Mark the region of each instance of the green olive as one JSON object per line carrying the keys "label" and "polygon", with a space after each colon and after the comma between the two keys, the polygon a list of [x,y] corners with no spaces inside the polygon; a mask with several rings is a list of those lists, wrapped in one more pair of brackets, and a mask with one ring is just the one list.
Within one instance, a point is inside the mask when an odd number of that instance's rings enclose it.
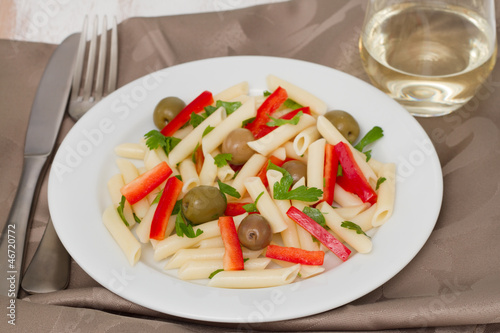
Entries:
{"label": "green olive", "polygon": [[227,153],[233,155],[229,162],[234,165],[241,165],[245,163],[256,152],[246,144],[249,142],[255,140],[253,135],[251,131],[247,129],[243,128],[239,128],[230,132],[227,137],[223,140],[221,151],[225,154]]}
{"label": "green olive", "polygon": [[293,179],[293,181],[292,185],[296,183],[299,180],[304,177],[306,177],[307,171],[307,165],[304,163],[300,161],[296,160],[291,160],[286,162],[282,165],[282,169],[283,168],[289,172]]}
{"label": "green olive", "polygon": [[202,185],[195,187],[188,191],[182,200],[182,212],[185,218],[193,224],[199,224],[217,219],[224,214],[227,204],[225,195],[217,188],[212,186]]}
{"label": "green olive", "polygon": [[238,228],[238,237],[241,244],[250,250],[260,250],[264,248],[270,244],[273,235],[271,227],[269,223],[266,218],[259,214],[250,214],[242,220]]}
{"label": "green olive", "polygon": [[355,142],[359,135],[360,131],[359,125],[352,115],[344,111],[338,110],[330,111],[324,114],[324,117],[328,119],[339,131],[347,140],[351,143]]}
{"label": "green olive", "polygon": [[166,124],[177,116],[181,110],[185,107],[185,103],[180,99],[176,97],[166,97],[159,102],[156,106],[154,111],[153,116],[154,123],[157,128],[161,130]]}

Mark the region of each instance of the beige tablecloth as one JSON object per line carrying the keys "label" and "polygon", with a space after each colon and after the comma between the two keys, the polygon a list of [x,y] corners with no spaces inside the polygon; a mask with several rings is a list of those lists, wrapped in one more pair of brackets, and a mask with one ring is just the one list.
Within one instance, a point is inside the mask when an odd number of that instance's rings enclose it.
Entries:
{"label": "beige tablecloth", "polygon": [[[327,331],[368,330],[420,332],[500,332],[500,164],[500,67],[498,66],[475,98],[452,115],[434,119],[418,119],[432,140],[442,163],[444,179],[444,202],[435,229],[419,254],[395,277],[369,294],[345,306],[309,317],[279,322],[256,324],[222,324],[194,322],[155,312],[120,298],[91,279],[76,263],[72,263],[71,281],[67,290],[43,295],[28,295],[23,292],[17,302],[15,328],[7,323],[7,296],[0,295],[0,331],[39,332],[137,332],[162,331],[175,332],[250,331]],[[119,25],[120,57],[118,82],[121,86],[152,71],[188,61],[213,57],[239,55],[268,55],[300,59],[329,66],[366,80],[359,58],[357,44],[364,13],[363,1],[319,0],[297,0],[291,2],[261,6],[226,12],[168,17],[130,19]],[[31,106],[40,76],[56,45],[0,40],[0,205],[0,227],[5,223],[17,188],[21,172],[24,141]],[[43,233],[48,216],[46,178],[35,211],[26,258],[28,264]],[[67,117],[64,121],[60,141],[74,123]]]}

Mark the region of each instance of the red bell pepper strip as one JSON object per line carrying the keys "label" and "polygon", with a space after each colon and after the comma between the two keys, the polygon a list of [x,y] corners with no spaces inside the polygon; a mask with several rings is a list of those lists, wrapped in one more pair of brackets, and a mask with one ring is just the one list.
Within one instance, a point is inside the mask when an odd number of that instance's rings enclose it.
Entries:
{"label": "red bell pepper strip", "polygon": [[183,109],[172,121],[168,122],[166,126],[160,132],[165,136],[170,137],[179,129],[190,120],[191,115],[193,112],[198,113],[204,110],[205,107],[212,104],[214,100],[211,92],[207,91],[204,91]]}
{"label": "red bell pepper strip", "polygon": [[334,145],[329,144],[327,143],[325,147],[325,162],[324,171],[325,185],[323,191],[323,201],[327,202],[331,206],[333,203],[334,195],[334,191],[336,180],[338,168],[338,158],[335,151]]}
{"label": "red bell pepper strip", "polygon": [[[301,111],[305,114],[311,115],[310,108],[308,107],[301,107],[303,108],[296,109],[289,112],[279,118],[280,119],[286,120],[290,120],[294,117]],[[266,125],[261,127],[261,128],[257,134],[255,135],[255,139],[258,139],[268,134],[277,128],[279,126],[268,126],[266,122]]]}
{"label": "red bell pepper strip", "polygon": [[156,209],[151,223],[150,234],[150,239],[161,240],[165,239],[165,234],[169,220],[173,210],[183,186],[183,182],[176,177],[172,177],[168,179],[159,201]]}
{"label": "red bell pepper strip", "polygon": [[358,195],[363,202],[367,202],[374,205],[377,201],[377,195],[369,183],[356,162],[350,149],[344,142],[340,142],[335,145],[335,150],[342,168],[342,176],[337,177],[337,184],[347,191]]}
{"label": "red bell pepper strip", "polygon": [[156,188],[163,182],[172,174],[172,170],[164,160],[153,168],[149,170],[121,188],[121,193],[126,199],[130,204],[134,204],[139,201],[151,192]]}
{"label": "red bell pepper strip", "polygon": [[245,205],[251,203],[245,202],[228,202],[227,205],[224,215],[227,216],[237,216],[246,213],[246,210],[242,207]]}
{"label": "red bell pepper strip", "polygon": [[237,231],[234,222],[233,218],[230,216],[223,216],[219,218],[218,223],[220,230],[225,249],[223,260],[223,268],[225,271],[240,270],[244,270],[244,262],[241,245],[240,244]]}
{"label": "red bell pepper strip", "polygon": [[246,125],[246,128],[250,130],[255,137],[262,127],[270,120],[269,116],[273,114],[285,101],[288,97],[287,91],[279,86],[271,95],[270,94],[257,110],[256,118],[250,123]]}
{"label": "red bell pepper strip", "polygon": [[266,174],[267,174],[267,168],[269,164],[269,162],[271,162],[276,165],[280,167],[286,162],[280,159],[275,156],[271,155],[269,158],[269,159],[257,174],[256,176],[260,178],[265,187],[269,186],[268,185],[268,182]]}
{"label": "red bell pepper strip", "polygon": [[351,252],[348,248],[337,239],[319,224],[297,208],[293,206],[286,213],[290,218],[307,231],[329,249],[343,261],[347,260]]}
{"label": "red bell pepper strip", "polygon": [[298,248],[292,247],[285,247],[274,245],[268,245],[265,256],[272,259],[276,259],[300,264],[309,265],[322,265],[324,261],[324,251],[310,251]]}

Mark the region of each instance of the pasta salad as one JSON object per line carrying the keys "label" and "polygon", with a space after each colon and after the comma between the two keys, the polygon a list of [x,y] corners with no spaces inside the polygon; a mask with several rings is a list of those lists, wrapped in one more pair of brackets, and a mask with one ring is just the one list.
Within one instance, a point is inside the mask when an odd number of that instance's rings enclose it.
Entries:
{"label": "pasta salad", "polygon": [[188,104],[174,97],[167,97],[159,102],[153,115],[157,129],[146,133],[140,142],[121,144],[115,148],[119,172],[108,180],[108,189],[112,203],[103,213],[103,222],[132,266],[139,261],[143,247],[152,246],[155,261],[165,261],[165,270],[176,270],[179,279],[190,280],[207,279],[207,286],[227,288],[261,288],[281,285],[320,274],[324,271],[325,253],[331,252],[342,261],[348,260],[353,253],[370,253],[373,243],[366,232],[385,223],[393,214],[395,194],[395,164],[378,161],[370,155],[369,146],[383,136],[382,128],[375,126],[361,138],[356,120],[346,111],[328,111],[326,103],[301,87],[270,74],[267,78],[268,91],[260,96],[250,96],[248,82],[242,82],[215,95],[206,90]]}

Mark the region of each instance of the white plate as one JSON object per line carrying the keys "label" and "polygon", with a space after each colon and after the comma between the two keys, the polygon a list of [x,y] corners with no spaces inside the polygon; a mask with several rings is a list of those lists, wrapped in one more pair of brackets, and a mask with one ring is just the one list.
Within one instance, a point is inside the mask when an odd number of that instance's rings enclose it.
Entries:
{"label": "white plate", "polygon": [[[324,66],[296,60],[256,56],[237,56],[196,61],[168,68],[139,79],[116,91],[97,105],[78,122],[67,136],[56,154],[49,178],[49,205],[52,218],[59,237],[73,258],[87,273],[106,288],[126,299],[154,310],[177,316],[205,321],[249,323],[290,319],[319,313],[348,303],[370,292],[391,278],[407,265],[426,242],[436,222],[442,199],[442,176],[439,160],[429,138],[414,118],[395,102],[368,84],[349,75]],[[206,89],[215,93],[244,80],[248,81],[254,95],[267,89],[265,79],[268,74],[273,74],[305,88],[327,102],[329,108],[346,110],[356,117],[364,134],[375,125],[383,127],[385,135],[373,148],[373,157],[384,162],[394,162],[398,164],[397,195],[393,217],[372,236],[373,250],[370,254],[355,254],[346,262],[336,266],[334,258],[329,259],[326,272],[319,276],[285,286],[253,290],[233,290],[210,288],[200,284],[183,281],[162,271],[163,263],[153,262],[151,252],[145,251],[140,262],[134,267],[129,266],[124,256],[102,223],[101,214],[110,202],[105,182],[117,171],[113,147],[124,142],[137,142],[148,130],[153,129],[152,110],[161,98],[171,95],[189,101]]]}

